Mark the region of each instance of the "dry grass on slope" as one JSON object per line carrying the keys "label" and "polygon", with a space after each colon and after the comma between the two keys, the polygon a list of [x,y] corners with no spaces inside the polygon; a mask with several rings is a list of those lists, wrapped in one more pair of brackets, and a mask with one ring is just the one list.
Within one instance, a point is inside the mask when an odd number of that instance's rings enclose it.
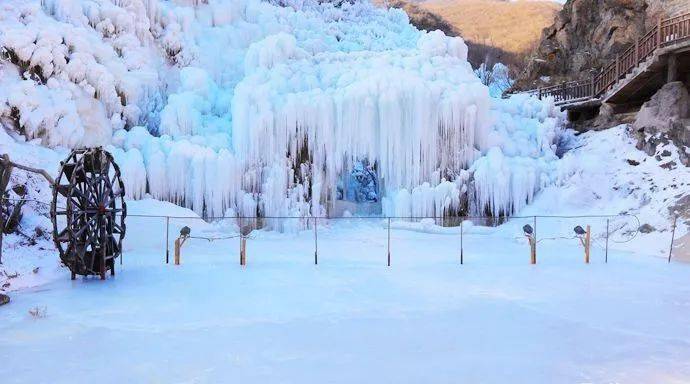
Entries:
{"label": "dry grass on slope", "polygon": [[477,43],[492,46],[513,54],[522,54],[530,50],[537,45],[541,36],[542,29],[552,24],[555,16],[561,6],[555,2],[545,1],[519,1],[515,2],[495,0],[431,0],[416,4],[421,8],[427,10],[440,16],[456,28],[464,39]]}

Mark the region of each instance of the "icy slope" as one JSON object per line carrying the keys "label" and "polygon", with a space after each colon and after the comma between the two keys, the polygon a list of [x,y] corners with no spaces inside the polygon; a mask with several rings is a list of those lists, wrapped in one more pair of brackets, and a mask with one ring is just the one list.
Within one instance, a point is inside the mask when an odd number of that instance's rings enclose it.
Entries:
{"label": "icy slope", "polygon": [[183,1],[131,0],[127,1],[11,0],[0,5],[0,45],[3,57],[0,78],[0,116],[6,124],[49,147],[107,145],[122,167],[129,197],[140,198],[146,194],[182,205],[208,217],[229,214],[277,216],[325,215],[337,194],[337,185],[360,160],[377,165],[386,213],[400,215],[441,215],[462,212],[508,214],[523,207],[545,182],[544,173],[551,169],[561,117],[552,104],[529,99],[494,100],[467,63],[467,47],[461,39],[415,30],[401,10],[381,10],[364,1],[337,5],[307,1]]}
{"label": "icy slope", "polygon": [[[668,257],[673,218],[678,214],[676,240],[689,231],[687,207],[679,205],[680,201],[690,199],[690,168],[683,166],[678,158],[678,149],[671,143],[660,145],[655,156],[650,156],[634,147],[636,140],[631,137],[628,126],[622,125],[600,132],[589,132],[579,137],[574,149],[568,152],[557,164],[552,173],[552,183],[541,190],[533,202],[519,213],[524,215],[539,214],[574,215],[601,214],[635,214],[642,224],[649,224],[653,232],[646,234],[639,234],[636,240],[621,246],[659,256]],[[629,222],[624,230],[635,231],[634,223]]]}

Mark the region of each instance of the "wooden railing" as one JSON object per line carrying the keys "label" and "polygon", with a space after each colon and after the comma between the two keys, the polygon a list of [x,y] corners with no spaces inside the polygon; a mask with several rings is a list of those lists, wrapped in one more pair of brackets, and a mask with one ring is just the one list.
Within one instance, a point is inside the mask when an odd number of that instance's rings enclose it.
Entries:
{"label": "wooden railing", "polygon": [[616,56],[615,60],[607,65],[596,75],[590,79],[566,82],[557,85],[521,92],[536,96],[540,98],[547,97],[553,97],[557,105],[569,104],[598,98],[614,88],[620,79],[624,78],[642,63],[655,53],[657,49],[667,47],[685,40],[690,40],[690,12],[678,16],[663,19],[642,37],[638,39],[620,54]]}
{"label": "wooden railing", "polygon": [[534,94],[541,99],[544,97],[553,97],[557,103],[561,103],[574,102],[588,99],[591,97],[594,84],[591,80],[582,80],[580,81],[572,81],[553,86],[538,89]]}

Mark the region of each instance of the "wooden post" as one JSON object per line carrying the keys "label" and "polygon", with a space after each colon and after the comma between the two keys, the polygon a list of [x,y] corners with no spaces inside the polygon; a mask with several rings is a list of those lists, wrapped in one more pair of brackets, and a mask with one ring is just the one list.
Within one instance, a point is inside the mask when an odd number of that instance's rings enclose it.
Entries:
{"label": "wooden post", "polygon": [[246,267],[246,237],[243,233],[240,238],[240,265],[244,267],[245,265]]}
{"label": "wooden post", "polygon": [[[107,247],[101,247],[101,262],[100,279],[105,281],[106,277],[106,267],[107,269],[106,262],[107,262],[106,257]],[[106,231],[106,224],[104,220],[103,221],[101,225],[101,233],[105,234],[101,237],[101,244],[106,244],[106,240],[107,236]],[[114,263],[114,258],[113,261]]]}
{"label": "wooden post", "polygon": [[672,262],[671,261],[673,246],[675,234],[676,227],[677,221],[677,214],[674,218],[672,230],[671,242],[669,252],[668,259],[668,263]]}
{"label": "wooden post", "polygon": [[586,228],[585,238],[584,242],[585,248],[585,263],[589,265],[590,259],[590,255],[591,235],[591,229],[590,225],[587,225]]}
{"label": "wooden post", "polygon": [[169,216],[166,216],[166,264],[169,264]]}
{"label": "wooden post", "polygon": [[[4,199],[5,191],[9,182],[12,171],[12,165],[7,154],[4,154],[0,160],[0,205],[3,203]],[[2,264],[2,252],[3,238],[5,227],[5,219],[2,214],[3,212],[1,206],[0,208],[0,264]]]}
{"label": "wooden post", "polygon": [[677,81],[678,65],[678,59],[676,54],[672,54],[668,57],[667,76],[667,83]]}
{"label": "wooden post", "polygon": [[391,252],[390,248],[391,240],[391,219],[389,216],[388,220],[387,231],[387,266],[390,267],[391,265]]}
{"label": "wooden post", "polygon": [[609,219],[607,219],[606,226],[606,239],[605,258],[605,263],[607,263],[608,259],[608,252],[609,234]]}
{"label": "wooden post", "polygon": [[536,240],[534,236],[528,236],[528,240],[530,245],[530,264],[536,264]]}
{"label": "wooden post", "polygon": [[462,266],[464,263],[464,254],[463,243],[464,231],[463,227],[464,217],[463,218],[462,216],[460,225],[461,233],[460,246],[461,250],[460,257],[460,262]]}
{"label": "wooden post", "polygon": [[183,238],[177,238],[174,243],[174,264],[176,265],[180,265],[181,251],[181,239]]}
{"label": "wooden post", "polygon": [[315,245],[314,260],[314,264],[318,266],[318,237],[317,222],[317,218],[318,217],[314,216],[314,239]]}
{"label": "wooden post", "polygon": [[620,78],[619,61],[619,56],[617,53],[615,61],[615,75],[616,77],[614,83],[618,82],[619,76]]}
{"label": "wooden post", "polygon": [[246,241],[245,236],[247,232],[244,226],[243,225],[243,219],[242,217],[238,217],[238,223],[240,239],[239,244],[240,266],[244,266],[246,262]]}
{"label": "wooden post", "polygon": [[531,236],[534,236],[534,244],[531,246],[535,248],[532,251],[534,262],[531,264],[536,264],[537,262],[537,216],[534,216],[534,234]]}
{"label": "wooden post", "polygon": [[636,67],[639,63],[639,41],[637,38],[635,41],[634,54],[635,65]]}
{"label": "wooden post", "polygon": [[660,47],[663,41],[662,36],[662,19],[663,18],[659,17],[657,29],[657,47],[654,48],[656,48]]}

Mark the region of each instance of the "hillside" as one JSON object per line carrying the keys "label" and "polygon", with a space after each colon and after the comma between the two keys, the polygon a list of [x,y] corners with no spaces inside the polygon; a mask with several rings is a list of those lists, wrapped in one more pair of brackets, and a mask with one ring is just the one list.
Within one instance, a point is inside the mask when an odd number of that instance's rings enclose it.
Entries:
{"label": "hillside", "polygon": [[433,0],[421,2],[411,2],[403,0],[387,1],[388,6],[403,8],[409,15],[412,23],[419,28],[428,30],[439,29],[447,34],[460,35],[464,38],[470,47],[469,60],[475,67],[486,59],[488,53],[490,60],[519,65],[525,54],[533,49],[538,43],[542,30],[553,23],[554,17],[561,7],[559,3],[546,1],[521,1],[509,2],[497,0]]}
{"label": "hillside", "polygon": [[509,2],[497,0],[432,0],[419,4],[422,8],[440,15],[458,29],[463,37],[468,40],[493,46],[512,53],[520,53],[532,48],[539,39],[542,29],[553,23],[554,17],[562,6],[554,2],[542,1],[521,1]]}
{"label": "hillside", "polygon": [[532,88],[541,84],[540,79],[546,76],[553,81],[586,77],[599,71],[603,65],[615,59],[617,53],[642,36],[654,26],[660,18],[679,14],[688,9],[687,0],[582,0],[580,1],[568,1],[557,15],[553,24],[544,30],[538,45],[532,54],[524,72],[518,82],[518,88]]}

